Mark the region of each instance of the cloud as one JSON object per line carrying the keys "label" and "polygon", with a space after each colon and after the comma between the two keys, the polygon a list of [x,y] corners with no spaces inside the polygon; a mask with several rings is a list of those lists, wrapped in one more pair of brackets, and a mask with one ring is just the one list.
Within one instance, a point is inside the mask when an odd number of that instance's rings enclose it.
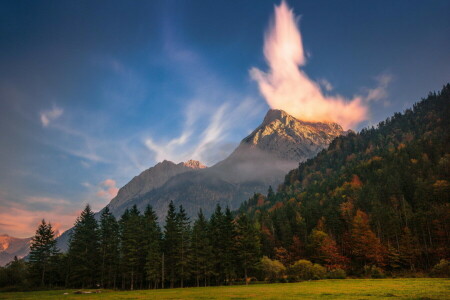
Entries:
{"label": "cloud", "polygon": [[43,126],[44,127],[48,127],[50,123],[51,122],[57,119],[63,114],[64,110],[55,106],[50,110],[42,111],[40,114],[40,120]]}
{"label": "cloud", "polygon": [[327,91],[329,92],[333,90],[333,86],[332,85],[329,81],[325,79],[321,79],[320,81],[319,79],[319,84]]}
{"label": "cloud", "polygon": [[116,181],[112,179],[107,179],[100,183],[100,188],[97,193],[96,195],[99,197],[109,199],[107,200],[114,198],[117,194],[119,189],[116,185]]}
{"label": "cloud", "polygon": [[326,91],[331,91],[332,87],[328,82],[323,80],[318,82],[314,81],[300,68],[306,64],[306,59],[303,47],[301,34],[297,24],[298,19],[283,0],[280,5],[275,7],[275,14],[273,22],[265,35],[264,54],[269,67],[269,72],[264,72],[256,68],[250,70],[251,77],[258,83],[260,91],[270,107],[283,110],[302,120],[313,121],[331,121],[339,123],[345,128],[353,128],[359,123],[368,119],[368,110],[367,101],[377,98],[382,90],[373,90],[371,97],[356,96],[352,99],[347,99],[339,95],[324,95],[321,89],[320,83]]}
{"label": "cloud", "polygon": [[58,234],[72,227],[77,217],[81,211],[77,203],[72,203],[66,199],[47,197],[25,197],[19,201],[10,199],[5,193],[0,191],[0,233],[4,232],[16,237],[29,237],[33,235],[42,219],[44,219],[52,224],[55,230]]}
{"label": "cloud", "polygon": [[386,73],[379,75],[376,79],[379,85],[375,88],[371,89],[367,89],[367,94],[364,98],[367,102],[372,101],[380,101],[378,100],[386,99],[388,95],[387,90],[389,84],[392,80],[392,75],[390,74]]}
{"label": "cloud", "polygon": [[[226,101],[218,107],[212,106],[200,101],[194,101],[190,103],[185,111],[185,120],[182,132],[176,137],[167,141],[156,141],[150,137],[146,138],[144,142],[148,149],[154,153],[156,161],[161,161],[165,159],[177,162],[186,161],[190,159],[199,160],[208,166],[224,158],[232,149],[227,141],[232,131],[241,127],[246,120],[250,120],[262,111],[262,107],[253,98],[247,98],[237,104],[231,101]],[[225,147],[228,151],[225,153],[222,151]]]}

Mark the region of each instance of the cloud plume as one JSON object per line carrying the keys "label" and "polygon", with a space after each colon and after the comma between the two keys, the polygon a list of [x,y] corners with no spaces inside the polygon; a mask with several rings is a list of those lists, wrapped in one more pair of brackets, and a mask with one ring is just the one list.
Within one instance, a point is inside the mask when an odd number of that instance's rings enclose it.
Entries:
{"label": "cloud plume", "polygon": [[50,122],[55,120],[59,118],[63,113],[64,112],[63,109],[57,107],[53,107],[51,110],[47,110],[40,113],[40,120],[43,126],[43,127],[47,127],[50,123]]}
{"label": "cloud plume", "polygon": [[269,72],[264,72],[256,68],[250,70],[251,77],[257,81],[261,93],[271,108],[281,109],[300,119],[308,121],[331,121],[336,122],[347,128],[353,128],[359,123],[368,119],[368,110],[364,97],[357,96],[352,99],[347,99],[338,95],[332,96],[324,95],[319,84],[311,79],[301,68],[306,62],[301,35],[294,13],[283,0],[280,5],[275,7],[274,20],[265,36],[264,49],[264,54],[269,67]]}

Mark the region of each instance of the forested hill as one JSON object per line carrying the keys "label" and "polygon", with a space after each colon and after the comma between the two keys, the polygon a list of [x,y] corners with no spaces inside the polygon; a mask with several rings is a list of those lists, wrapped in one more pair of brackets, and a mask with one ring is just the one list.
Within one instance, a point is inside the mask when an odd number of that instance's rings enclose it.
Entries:
{"label": "forested hill", "polygon": [[240,212],[251,216],[260,224],[264,254],[277,259],[293,261],[305,257],[316,262],[330,265],[337,264],[350,265],[354,267],[373,264],[388,269],[427,269],[439,260],[450,256],[450,120],[450,83],[438,93],[432,93],[402,114],[398,113],[374,127],[336,138],[329,147],[287,174],[284,183],[275,195],[270,188],[268,196],[256,195],[241,206]]}

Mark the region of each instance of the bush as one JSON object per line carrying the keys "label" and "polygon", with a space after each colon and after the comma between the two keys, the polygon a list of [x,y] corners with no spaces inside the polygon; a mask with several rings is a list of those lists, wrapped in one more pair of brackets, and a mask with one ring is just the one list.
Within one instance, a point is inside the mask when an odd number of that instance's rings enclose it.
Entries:
{"label": "bush", "polygon": [[289,275],[289,281],[291,282],[303,280],[309,280],[313,279],[316,280],[325,278],[326,274],[326,269],[322,266],[318,264],[314,264],[307,260],[299,260],[289,267],[288,273]]}
{"label": "bush", "polygon": [[344,279],[346,278],[346,274],[345,270],[338,268],[336,269],[330,270],[327,274],[327,278],[332,279]]}
{"label": "bush", "polygon": [[375,279],[386,278],[386,277],[382,269],[373,265],[369,266],[364,266],[364,274],[366,277],[370,277]]}
{"label": "bush", "polygon": [[326,277],[326,269],[322,266],[319,264],[314,264],[311,269],[311,272],[312,278],[310,278],[316,280],[323,279]]}
{"label": "bush", "polygon": [[269,259],[266,255],[260,260],[260,265],[266,279],[272,282],[276,281],[278,279],[282,278],[286,270],[285,266],[279,261],[277,260],[273,260]]}
{"label": "bush", "polygon": [[430,275],[434,277],[442,277],[446,278],[450,277],[450,262],[444,259],[441,259],[440,262],[433,267],[431,272]]}

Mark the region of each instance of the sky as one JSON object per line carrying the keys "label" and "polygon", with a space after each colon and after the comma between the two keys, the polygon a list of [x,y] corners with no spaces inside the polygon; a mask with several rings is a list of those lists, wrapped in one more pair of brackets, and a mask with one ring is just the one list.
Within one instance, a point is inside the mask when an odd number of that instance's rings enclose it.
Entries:
{"label": "sky", "polygon": [[450,1],[393,1],[262,1],[212,1],[200,0],[156,1],[7,1],[0,1],[0,232],[19,237],[30,237],[43,217],[61,232],[71,227],[80,211],[89,202],[95,211],[103,208],[124,184],[144,170],[165,159],[177,162],[196,159],[210,166],[226,157],[243,138],[259,125],[269,108],[283,109],[301,119],[316,121],[334,121],[354,130],[373,125],[398,111],[403,111],[432,91],[437,91],[450,80]]}

